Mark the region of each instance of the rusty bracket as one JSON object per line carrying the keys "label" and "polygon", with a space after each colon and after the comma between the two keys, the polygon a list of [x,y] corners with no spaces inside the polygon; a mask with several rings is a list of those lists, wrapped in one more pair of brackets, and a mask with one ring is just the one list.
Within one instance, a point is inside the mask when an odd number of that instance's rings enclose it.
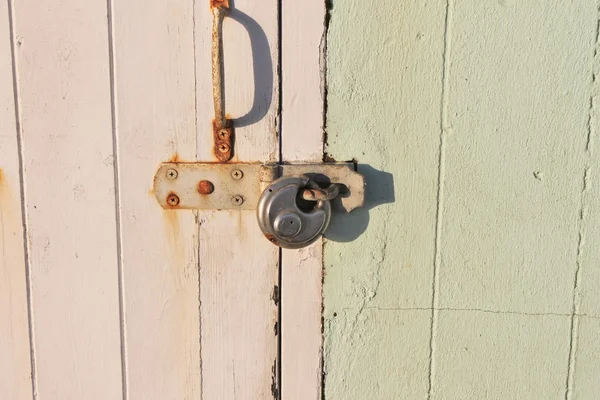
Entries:
{"label": "rusty bracket", "polygon": [[225,108],[224,83],[223,42],[223,21],[229,10],[229,0],[210,0],[211,8],[213,16],[212,33],[212,69],[213,97],[215,116],[213,122],[214,144],[214,155],[222,162],[230,161],[233,156],[234,142],[234,133],[232,121],[226,117]]}
{"label": "rusty bracket", "polygon": [[312,200],[331,195],[330,187],[335,183],[335,191],[339,190],[339,194],[333,201],[333,208],[348,212],[364,204],[365,188],[364,176],[356,172],[354,163],[298,164],[249,164],[239,163],[231,164],[209,163],[176,163],[171,162],[161,164],[154,178],[154,193],[159,204],[166,209],[238,210],[255,210],[262,191],[280,176],[306,175],[324,189],[323,190],[307,189],[301,194],[306,200]]}
{"label": "rusty bracket", "polygon": [[225,122],[225,126],[219,127],[216,120],[213,123],[214,149],[213,151],[218,160],[222,162],[226,162],[232,159],[233,153],[234,140],[233,139],[233,129],[231,121],[226,119]]}

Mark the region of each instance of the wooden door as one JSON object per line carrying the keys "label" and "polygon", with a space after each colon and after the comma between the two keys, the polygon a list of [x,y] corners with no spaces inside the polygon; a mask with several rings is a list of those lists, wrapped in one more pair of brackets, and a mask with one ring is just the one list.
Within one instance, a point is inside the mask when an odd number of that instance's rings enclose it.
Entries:
{"label": "wooden door", "polygon": [[[15,399],[321,399],[322,242],[298,251],[281,251],[263,238],[253,211],[165,211],[158,205],[151,190],[153,174],[162,161],[215,161],[212,150],[211,14],[208,1],[119,0],[57,1],[11,0],[0,4],[0,355],[0,398]],[[325,4],[320,0],[284,3],[276,0],[237,0],[224,24],[226,105],[236,128],[235,162],[321,161],[323,157],[323,125]]]}

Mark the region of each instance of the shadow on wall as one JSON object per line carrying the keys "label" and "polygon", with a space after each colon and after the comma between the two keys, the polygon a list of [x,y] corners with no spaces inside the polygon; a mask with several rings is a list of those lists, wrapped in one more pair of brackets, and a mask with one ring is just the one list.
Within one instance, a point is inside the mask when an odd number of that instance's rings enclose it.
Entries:
{"label": "shadow on wall", "polygon": [[[226,18],[236,21],[245,28],[249,36],[252,54],[254,87],[254,94],[252,107],[246,114],[233,120],[234,127],[243,127],[251,125],[263,119],[267,114],[271,106],[273,94],[274,80],[272,60],[269,42],[266,33],[256,21],[246,14],[236,9],[234,0],[230,0],[230,11]],[[225,74],[226,74],[227,63],[224,58]],[[228,43],[224,43],[225,48]]]}
{"label": "shadow on wall", "polygon": [[393,174],[378,170],[366,164],[358,164],[357,171],[364,175],[366,184],[365,193],[365,203],[363,207],[356,209],[350,213],[341,212],[337,211],[332,214],[332,218],[329,226],[325,234],[326,239],[336,242],[349,242],[355,240],[366,230],[369,223],[369,210],[383,204],[393,203],[395,200]]}

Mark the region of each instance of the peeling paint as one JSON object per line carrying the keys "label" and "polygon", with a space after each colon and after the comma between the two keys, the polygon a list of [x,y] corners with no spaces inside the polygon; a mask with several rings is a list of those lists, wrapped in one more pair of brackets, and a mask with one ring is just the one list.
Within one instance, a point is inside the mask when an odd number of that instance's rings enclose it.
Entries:
{"label": "peeling paint", "polygon": [[277,377],[278,375],[277,370],[278,372],[277,363],[277,359],[275,359],[271,370],[272,372],[271,381],[272,379],[271,388],[271,393],[274,399],[279,399],[279,397],[278,378]]}

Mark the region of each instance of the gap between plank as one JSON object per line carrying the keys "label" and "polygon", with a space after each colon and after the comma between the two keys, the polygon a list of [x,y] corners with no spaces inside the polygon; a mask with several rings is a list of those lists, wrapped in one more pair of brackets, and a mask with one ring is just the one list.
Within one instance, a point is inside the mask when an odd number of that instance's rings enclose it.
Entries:
{"label": "gap between plank", "polygon": [[20,101],[17,68],[15,45],[16,38],[14,26],[13,0],[8,0],[8,17],[10,37],[11,62],[12,66],[13,93],[14,99],[15,121],[17,140],[19,171],[19,175],[21,212],[21,216],[23,231],[23,238],[24,254],[26,269],[26,282],[27,312],[29,332],[32,398],[37,400],[37,378],[33,310],[33,301],[31,288],[32,284],[31,277],[31,265],[29,252],[28,230],[29,232],[26,210],[25,179],[24,174],[24,165],[23,161],[24,157],[23,141],[21,129]]}
{"label": "gap between plank", "polygon": [[[203,375],[202,342],[202,309],[201,305],[202,301],[201,292],[202,286],[200,283],[201,270],[200,255],[200,233],[201,227],[200,214],[198,210],[194,210],[193,215],[194,213],[196,228],[196,249],[198,281],[197,283],[198,289],[198,304],[199,348],[200,396],[200,400],[204,399],[203,390]],[[199,142],[198,121],[198,91],[196,43],[196,0],[192,0],[192,34],[193,58],[194,80],[194,119],[195,141],[195,159],[197,162],[199,157],[198,146]]]}
{"label": "gap between plank", "polygon": [[110,95],[111,121],[113,152],[113,163],[114,185],[115,205],[117,265],[118,281],[120,341],[121,363],[122,389],[123,400],[127,400],[128,396],[127,362],[125,317],[123,264],[122,253],[122,240],[120,194],[117,123],[116,108],[115,68],[114,51],[113,14],[112,0],[107,0],[107,18],[108,40],[109,73]]}
{"label": "gap between plank", "polygon": [[[278,84],[278,89],[277,122],[279,154],[279,162],[283,163],[283,137],[282,133],[283,105],[283,78],[282,74],[283,68],[283,59],[282,55],[283,51],[283,31],[282,0],[278,0],[277,4],[278,34],[278,64],[277,68]],[[278,292],[279,301],[277,307],[277,324],[278,328],[277,337],[277,387],[276,398],[281,400],[282,376],[282,367],[283,363],[282,354],[282,334],[283,328],[282,319],[283,287],[282,282],[283,260],[283,250],[279,247],[278,254]]]}

